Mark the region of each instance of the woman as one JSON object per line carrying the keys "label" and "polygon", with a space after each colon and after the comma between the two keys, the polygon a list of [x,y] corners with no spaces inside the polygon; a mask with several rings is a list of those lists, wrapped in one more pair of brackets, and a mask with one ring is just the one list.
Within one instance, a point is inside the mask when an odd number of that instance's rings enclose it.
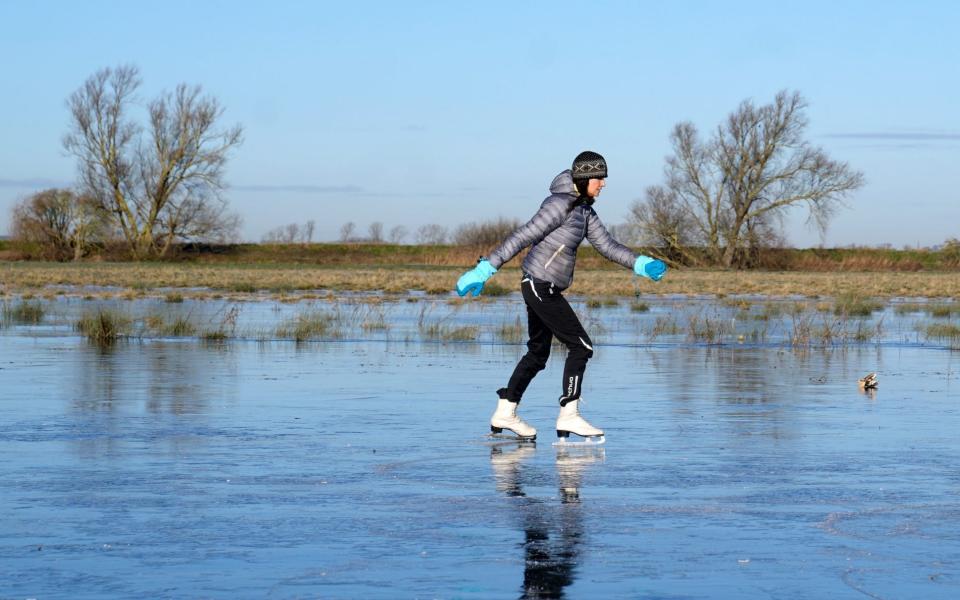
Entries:
{"label": "woman", "polygon": [[498,390],[498,405],[491,419],[491,431],[496,434],[507,428],[523,440],[536,439],[536,430],[517,415],[517,407],[532,378],[546,366],[553,336],[569,349],[564,368],[560,410],[556,425],[558,437],[565,442],[571,432],[591,442],[603,443],[603,431],[591,425],[579,413],[579,403],[586,362],[594,355],[591,340],[562,293],[572,283],[578,246],[585,238],[606,258],[633,270],[637,274],[658,282],[668,269],[663,262],[634,252],[612,238],[592,207],[605,184],[607,166],[603,156],[586,150],[576,157],[571,168],[556,176],[550,186],[551,195],[544,200],[538,212],[525,224],[516,230],[486,258],[481,258],[476,267],[462,276],[457,283],[457,292],[461,297],[471,291],[475,297],[481,292],[484,282],[525,247],[533,245],[522,264],[521,290],[527,309],[529,334],[528,351],[518,363],[506,387]]}

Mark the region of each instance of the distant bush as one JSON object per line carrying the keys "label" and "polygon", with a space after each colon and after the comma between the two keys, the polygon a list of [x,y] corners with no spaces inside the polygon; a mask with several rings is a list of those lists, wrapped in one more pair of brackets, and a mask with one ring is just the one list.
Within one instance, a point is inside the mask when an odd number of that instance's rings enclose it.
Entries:
{"label": "distant bush", "polygon": [[34,194],[18,203],[12,210],[12,236],[16,241],[37,245],[43,258],[61,261],[80,258],[95,244],[102,242],[110,230],[106,222],[108,215],[91,197],[85,196],[68,189],[49,189]]}
{"label": "distant bush", "polygon": [[521,225],[518,220],[499,217],[495,220],[486,221],[479,223],[472,223],[460,225],[453,234],[453,243],[462,246],[496,246]]}
{"label": "distant bush", "polygon": [[442,245],[446,243],[448,235],[447,229],[441,225],[435,224],[427,224],[418,228],[416,234],[416,243],[420,245]]}
{"label": "distant bush", "polygon": [[960,264],[960,240],[955,238],[951,238],[945,241],[941,249],[941,252],[945,260],[955,266]]}

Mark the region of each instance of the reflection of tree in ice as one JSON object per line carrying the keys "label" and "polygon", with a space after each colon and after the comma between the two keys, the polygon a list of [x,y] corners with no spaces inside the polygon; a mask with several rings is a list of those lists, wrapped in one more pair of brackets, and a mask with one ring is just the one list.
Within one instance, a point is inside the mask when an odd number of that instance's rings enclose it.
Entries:
{"label": "reflection of tree in ice", "polygon": [[555,504],[549,500],[527,496],[523,488],[524,476],[523,462],[535,455],[535,445],[521,444],[508,449],[498,445],[491,450],[491,462],[497,491],[509,497],[524,533],[524,580],[521,598],[563,598],[565,588],[573,583],[584,537],[582,507],[580,493],[584,471],[590,465],[604,461],[604,448],[562,448],[557,450],[556,464],[560,504]]}
{"label": "reflection of tree in ice", "polygon": [[224,360],[232,355],[229,346],[155,342],[147,344],[134,344],[105,347],[88,346],[86,360],[77,362],[76,380],[81,391],[74,404],[80,410],[86,412],[110,412],[120,408],[119,403],[125,409],[145,410],[151,413],[192,414],[203,412],[217,389],[212,375],[235,375],[236,365],[234,360]]}
{"label": "reflection of tree in ice", "polygon": [[[112,451],[120,440],[133,435],[156,435],[150,432],[137,432],[136,427],[139,423],[149,424],[153,421],[130,420],[131,415],[154,414],[190,418],[173,422],[176,426],[195,427],[198,419],[209,412],[211,404],[231,394],[231,385],[222,382],[237,380],[237,365],[231,347],[221,345],[198,345],[190,343],[139,343],[129,342],[106,347],[91,345],[83,346],[84,358],[73,363],[76,371],[68,375],[75,382],[76,394],[72,398],[72,405],[82,419],[88,421],[85,430],[103,430],[103,435],[77,438],[73,443],[80,455],[96,456]],[[198,436],[171,436],[172,445],[200,441]]]}

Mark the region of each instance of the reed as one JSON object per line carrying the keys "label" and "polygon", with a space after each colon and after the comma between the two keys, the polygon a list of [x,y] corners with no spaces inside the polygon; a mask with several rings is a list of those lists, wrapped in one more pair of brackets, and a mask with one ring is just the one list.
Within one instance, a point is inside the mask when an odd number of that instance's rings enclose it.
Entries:
{"label": "reed", "polygon": [[873,312],[883,310],[883,304],[856,291],[847,291],[836,297],[834,309],[834,314],[839,316],[856,317],[869,317]]}
{"label": "reed", "polygon": [[122,313],[101,307],[94,312],[84,313],[75,324],[75,329],[91,341],[104,345],[114,343],[118,338],[129,336],[132,319]]}
{"label": "reed", "polygon": [[427,340],[444,341],[456,341],[460,342],[471,341],[475,341],[479,335],[479,327],[475,326],[466,326],[456,327],[445,325],[441,323],[429,323],[419,329],[422,337]]}
{"label": "reed", "polygon": [[493,297],[500,297],[508,295],[513,291],[497,283],[492,281],[485,284],[482,291],[482,296]]}
{"label": "reed", "polygon": [[894,312],[898,315],[904,315],[924,312],[926,305],[918,303],[897,303],[894,307]]}
{"label": "reed", "polygon": [[195,335],[197,330],[196,326],[186,317],[177,317],[164,325],[162,331],[164,335],[179,337],[189,337]]}
{"label": "reed", "polygon": [[783,305],[779,302],[765,302],[760,313],[755,314],[753,318],[759,321],[766,321],[778,319],[783,315]]}
{"label": "reed", "polygon": [[928,310],[931,316],[935,318],[949,318],[956,314],[960,313],[960,304],[951,303],[949,304],[944,303],[942,304],[932,304],[928,306]]}
{"label": "reed", "polygon": [[225,309],[219,323],[215,327],[202,330],[200,334],[201,339],[212,342],[223,342],[236,336],[236,329],[240,311],[240,307],[235,305]]}
{"label": "reed", "polygon": [[687,335],[688,339],[701,342],[712,343],[721,343],[725,337],[733,333],[733,327],[729,320],[718,316],[707,316],[700,314],[693,314],[689,316],[687,326]]}
{"label": "reed", "polygon": [[502,324],[496,331],[496,337],[501,341],[507,343],[520,343],[523,339],[525,329],[519,315],[514,322]]}
{"label": "reed", "polygon": [[23,300],[14,304],[10,305],[4,302],[0,314],[0,318],[3,322],[8,324],[35,325],[41,323],[46,313],[44,306],[38,301],[34,302],[27,300]]}
{"label": "reed", "polygon": [[385,331],[389,329],[389,325],[386,319],[386,315],[383,309],[378,307],[379,308],[371,308],[367,314],[363,318],[360,324],[361,329],[368,332],[375,331]]}
{"label": "reed", "polygon": [[334,319],[331,315],[321,311],[312,310],[299,314],[279,325],[276,330],[276,337],[284,339],[294,339],[297,343],[326,337],[340,337],[338,331],[333,327]]}
{"label": "reed", "polygon": [[944,339],[956,342],[956,341],[960,341],[960,326],[948,323],[936,323],[930,324],[926,327],[926,334],[928,338],[937,339]]}
{"label": "reed", "polygon": [[680,328],[674,316],[670,315],[671,316],[657,316],[648,336],[652,340],[664,335],[678,335],[680,332]]}

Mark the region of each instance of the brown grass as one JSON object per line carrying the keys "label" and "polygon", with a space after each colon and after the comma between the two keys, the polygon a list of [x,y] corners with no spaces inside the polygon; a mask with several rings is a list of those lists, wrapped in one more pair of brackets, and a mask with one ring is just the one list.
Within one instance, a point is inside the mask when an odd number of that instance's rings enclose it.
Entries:
{"label": "brown grass", "polygon": [[[287,265],[159,263],[96,263],[66,264],[35,262],[0,263],[0,278],[8,292],[43,292],[47,286],[117,286],[133,297],[151,293],[156,288],[210,288],[205,296],[227,293],[248,294],[255,290],[313,291],[321,290],[380,291],[396,293],[418,290],[433,294],[450,294],[464,267],[329,267],[310,265]],[[834,273],[818,272],[784,272],[687,270],[673,269],[662,282],[638,281],[642,294],[733,295],[754,294],[772,296],[798,295],[836,297],[846,293],[885,299],[896,296],[946,298],[960,296],[960,276],[947,272]],[[595,296],[633,296],[636,290],[633,275],[624,269],[581,269],[568,293]],[[509,291],[518,290],[519,272],[515,267],[506,267],[494,277],[498,285]],[[76,290],[76,295],[89,295],[91,290]],[[154,294],[161,298],[170,291]]]}

